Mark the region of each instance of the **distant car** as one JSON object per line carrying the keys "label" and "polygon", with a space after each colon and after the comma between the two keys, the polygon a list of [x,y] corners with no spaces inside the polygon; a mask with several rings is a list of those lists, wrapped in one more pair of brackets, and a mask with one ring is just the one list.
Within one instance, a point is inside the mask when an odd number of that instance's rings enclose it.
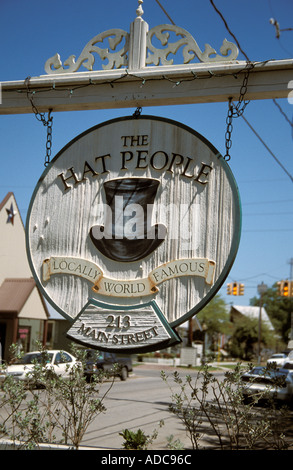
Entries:
{"label": "distant car", "polygon": [[0,383],[5,381],[8,376],[12,376],[14,379],[29,382],[32,380],[32,372],[36,364],[44,364],[47,370],[65,378],[68,378],[72,369],[78,362],[76,358],[68,352],[60,350],[50,350],[44,352],[36,351],[25,354],[20,360],[0,370]]}
{"label": "distant car", "polygon": [[257,401],[259,400],[264,401],[271,398],[277,401],[285,402],[289,404],[293,404],[293,371],[286,369],[275,369],[275,370],[265,367],[259,366],[242,375],[241,379],[243,384],[241,390],[244,401],[248,401],[254,397]]}
{"label": "distant car", "polygon": [[293,351],[291,350],[288,354],[288,355],[287,359],[283,367],[285,369],[293,369]]}
{"label": "distant car", "polygon": [[267,363],[268,365],[272,365],[275,364],[277,368],[278,367],[283,367],[288,360],[288,355],[284,353],[277,353],[270,356],[272,357],[268,359]]}
{"label": "distant car", "polygon": [[119,376],[121,380],[125,381],[128,378],[129,374],[133,369],[132,365],[132,361],[130,357],[120,357],[113,353],[93,350],[88,348],[86,351],[86,363],[84,369],[84,374],[89,382],[93,376],[98,375],[101,370],[113,375]]}

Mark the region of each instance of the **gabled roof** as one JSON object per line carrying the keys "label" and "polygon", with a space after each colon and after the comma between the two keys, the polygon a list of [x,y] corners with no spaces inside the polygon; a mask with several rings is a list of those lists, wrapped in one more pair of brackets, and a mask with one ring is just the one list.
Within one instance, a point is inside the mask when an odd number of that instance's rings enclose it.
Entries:
{"label": "gabled roof", "polygon": [[[19,216],[22,226],[24,227],[20,212],[18,208],[18,206],[13,192],[8,192],[7,194],[1,202],[0,200],[0,212],[4,209],[10,198],[11,199],[12,197],[13,201],[13,205],[14,203],[17,209],[17,212],[14,214],[17,214]],[[7,208],[6,209],[7,211]]]}
{"label": "gabled roof", "polygon": [[[234,305],[230,308],[235,310],[241,314],[245,316],[247,316],[251,318],[257,319],[259,318],[260,308],[259,306],[238,306]],[[269,329],[274,330],[274,328],[264,307],[262,307],[261,310],[261,314],[262,322],[266,323],[269,328]]]}
{"label": "gabled roof", "polygon": [[[19,314],[32,292],[36,286],[36,284],[33,278],[6,278],[0,287],[0,312],[7,313]],[[41,295],[40,296],[41,300],[43,304],[44,310],[48,318],[48,311]]]}
{"label": "gabled roof", "polygon": [[7,193],[5,197],[2,202],[0,200],[0,211],[2,210],[6,203],[13,194],[14,193]]}
{"label": "gabled roof", "polygon": [[32,279],[9,278],[11,279],[5,279],[0,288],[0,311],[3,312],[19,313],[28,298],[36,285],[35,281]]}
{"label": "gabled roof", "polygon": [[2,201],[2,203],[0,200],[0,211],[2,210],[6,203],[13,194],[12,192],[9,192]]}

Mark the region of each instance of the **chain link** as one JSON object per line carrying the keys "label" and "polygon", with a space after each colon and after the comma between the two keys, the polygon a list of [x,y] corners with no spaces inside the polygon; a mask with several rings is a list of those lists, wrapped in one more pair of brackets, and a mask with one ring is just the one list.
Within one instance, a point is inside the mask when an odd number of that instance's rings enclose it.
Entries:
{"label": "chain link", "polygon": [[142,109],[142,107],[137,107],[134,113],[133,112],[133,117],[136,118],[137,118],[141,115]]}
{"label": "chain link", "polygon": [[53,118],[51,115],[51,111],[53,110],[49,110],[48,114],[47,127],[47,132],[46,151],[45,161],[44,165],[47,166],[49,165],[51,157],[52,149],[52,134]]}
{"label": "chain link", "polygon": [[232,139],[231,137],[233,129],[233,124],[232,126],[233,119],[242,116],[246,107],[249,103],[249,100],[245,100],[245,96],[247,92],[249,75],[251,70],[254,66],[252,63],[248,63],[241,88],[240,87],[240,92],[238,102],[235,106],[232,101],[232,97],[229,98],[228,114],[226,120],[227,128],[226,126],[225,141],[226,153],[224,157],[225,160],[228,161],[231,159],[230,152],[232,145]]}
{"label": "chain link", "polygon": [[47,129],[46,152],[44,165],[47,166],[50,162],[52,150],[52,134],[53,118],[51,115],[52,109],[49,109],[48,114],[48,119],[46,119],[45,114],[46,113],[40,113],[34,103],[33,98],[34,94],[35,93],[30,90],[29,85],[30,77],[27,77],[25,81],[27,89],[27,96],[31,104],[33,112],[34,112],[36,119],[42,123]]}
{"label": "chain link", "polygon": [[226,119],[227,129],[226,127],[225,139],[226,153],[224,157],[225,161],[229,161],[231,157],[230,156],[229,152],[232,146],[232,141],[231,137],[233,129],[232,121],[233,119],[233,111],[232,98],[229,98],[229,103],[228,114]]}

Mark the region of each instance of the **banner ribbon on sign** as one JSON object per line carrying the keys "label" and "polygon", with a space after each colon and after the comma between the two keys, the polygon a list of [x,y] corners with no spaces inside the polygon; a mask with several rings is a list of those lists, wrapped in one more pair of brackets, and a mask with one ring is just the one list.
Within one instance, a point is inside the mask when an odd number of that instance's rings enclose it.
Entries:
{"label": "banner ribbon on sign", "polygon": [[186,276],[197,276],[205,278],[205,282],[209,285],[213,285],[216,262],[203,258],[190,258],[174,260],[159,266],[151,271],[146,278],[131,280],[118,280],[105,277],[100,267],[94,263],[85,259],[70,257],[51,257],[43,261],[43,282],[48,281],[52,275],[59,274],[67,274],[76,275],[86,279],[94,284],[92,290],[97,294],[115,297],[136,297],[145,296],[157,293],[159,290],[157,285],[174,278]]}

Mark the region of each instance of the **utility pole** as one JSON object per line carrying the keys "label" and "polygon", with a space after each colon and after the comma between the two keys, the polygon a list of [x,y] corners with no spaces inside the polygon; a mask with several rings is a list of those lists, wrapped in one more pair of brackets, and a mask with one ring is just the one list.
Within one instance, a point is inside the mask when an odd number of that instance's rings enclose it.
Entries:
{"label": "utility pole", "polygon": [[258,335],[258,364],[260,364],[261,360],[261,333],[262,311],[263,295],[267,290],[267,285],[266,285],[262,282],[261,284],[257,286],[259,295],[260,295],[260,301],[259,316]]}
{"label": "utility pole", "polygon": [[293,280],[293,258],[291,258],[288,263],[290,264],[290,280]]}
{"label": "utility pole", "polygon": [[[288,344],[288,348],[292,349],[293,347],[293,312],[291,309],[291,327],[290,336]],[[289,261],[290,267],[290,275],[289,279],[291,282],[292,284],[293,278],[293,259],[292,257]],[[292,304],[292,299],[291,301],[291,306]]]}

